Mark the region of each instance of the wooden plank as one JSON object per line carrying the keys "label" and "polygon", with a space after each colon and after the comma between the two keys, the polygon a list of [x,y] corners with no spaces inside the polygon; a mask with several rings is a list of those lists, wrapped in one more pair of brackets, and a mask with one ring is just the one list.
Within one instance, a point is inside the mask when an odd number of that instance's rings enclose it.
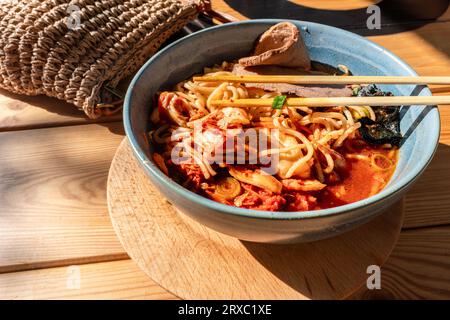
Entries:
{"label": "wooden plank", "polygon": [[124,252],[112,229],[106,205],[106,182],[109,166],[119,142],[124,138],[121,122],[109,124],[97,124],[0,133],[0,272],[56,265],[61,262],[72,263],[78,258],[87,263],[90,257],[103,261],[108,257],[116,259],[126,257]]}
{"label": "wooden plank", "polygon": [[[0,275],[0,299],[169,299],[176,298],[154,283],[130,260],[90,264],[79,266],[81,278],[80,289],[68,289],[76,286],[77,282],[73,279],[77,272],[77,267],[65,267],[10,273]],[[406,231],[402,232],[398,243],[391,256],[381,270],[381,290],[374,290],[362,289],[350,298],[358,299],[450,299],[450,279],[447,274],[450,267],[450,227],[440,227]]]}
{"label": "wooden plank", "polygon": [[401,27],[397,26],[384,28],[392,31],[392,33],[385,35],[370,36],[368,38],[392,51],[409,64],[421,75],[430,75],[437,76],[450,74],[450,43],[446,37],[450,32],[450,22],[436,22],[421,27],[414,30],[406,31],[401,31]]}
{"label": "wooden plank", "polygon": [[178,299],[157,285],[138,268],[134,262],[128,259],[119,261],[53,268],[4,274],[0,274],[0,299],[114,299]]}
{"label": "wooden plank", "polygon": [[448,165],[450,161],[450,146],[447,144],[440,144],[433,160],[428,168],[414,185],[407,195],[405,203],[405,219],[403,228],[415,228],[427,226],[434,226],[450,224],[450,199],[449,195],[450,185],[450,171]]}
{"label": "wooden plank", "polygon": [[356,299],[450,299],[450,279],[449,275],[450,265],[450,227],[435,227],[416,230],[403,231],[394,251],[385,264],[381,269],[381,290],[374,290],[362,289],[351,298]]}

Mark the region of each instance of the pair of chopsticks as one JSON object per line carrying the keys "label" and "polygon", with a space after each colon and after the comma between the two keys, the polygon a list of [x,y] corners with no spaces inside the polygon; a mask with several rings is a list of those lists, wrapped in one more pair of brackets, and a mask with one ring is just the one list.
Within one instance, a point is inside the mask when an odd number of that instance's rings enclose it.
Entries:
{"label": "pair of chopsticks", "polygon": [[[420,85],[437,84],[450,84],[450,77],[444,76],[427,76],[421,77],[399,76],[305,76],[261,75],[223,75],[219,76],[204,76],[194,77],[193,80],[197,82],[219,82],[242,83],[269,83],[312,84],[344,85],[359,84],[416,84]],[[450,96],[378,96],[374,97],[340,97],[318,98],[287,98],[283,106],[290,107],[298,106],[317,107],[348,106],[392,106],[415,105],[427,105],[450,104]],[[219,107],[223,106],[236,107],[263,107],[272,106],[274,99],[242,99],[220,100],[211,101],[213,105]]]}

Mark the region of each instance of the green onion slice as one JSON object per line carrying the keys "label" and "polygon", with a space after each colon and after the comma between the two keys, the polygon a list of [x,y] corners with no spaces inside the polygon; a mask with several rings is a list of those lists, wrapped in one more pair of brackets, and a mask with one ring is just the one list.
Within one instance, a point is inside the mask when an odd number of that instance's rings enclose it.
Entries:
{"label": "green onion slice", "polygon": [[273,99],[272,108],[273,109],[282,109],[283,106],[285,102],[287,97],[284,95],[281,95],[277,96]]}

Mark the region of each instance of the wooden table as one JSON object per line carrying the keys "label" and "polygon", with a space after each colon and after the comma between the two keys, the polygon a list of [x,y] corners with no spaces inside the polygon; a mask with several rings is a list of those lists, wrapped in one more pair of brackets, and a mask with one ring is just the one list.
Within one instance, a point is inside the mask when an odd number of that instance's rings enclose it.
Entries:
{"label": "wooden table", "polygon": [[[47,97],[23,97],[0,91],[0,299],[98,298],[103,299],[172,299],[176,298],[154,283],[130,260],[118,241],[111,226],[106,205],[106,178],[113,155],[124,135],[120,117],[102,119],[97,121],[88,120],[72,106]],[[450,107],[440,107],[442,128],[440,143],[434,160],[406,197],[406,216],[399,242],[382,270],[382,290],[357,292],[354,298],[450,298]],[[240,19],[274,17],[316,21],[341,27],[363,35],[396,53],[422,75],[450,75],[450,9],[432,21],[419,18],[398,20],[382,10],[382,30],[367,30],[365,8],[375,1],[358,0],[348,1],[333,0],[263,1],[213,0],[214,8]],[[450,94],[450,86],[431,87],[435,94]],[[74,275],[80,275],[81,283],[74,282]]]}

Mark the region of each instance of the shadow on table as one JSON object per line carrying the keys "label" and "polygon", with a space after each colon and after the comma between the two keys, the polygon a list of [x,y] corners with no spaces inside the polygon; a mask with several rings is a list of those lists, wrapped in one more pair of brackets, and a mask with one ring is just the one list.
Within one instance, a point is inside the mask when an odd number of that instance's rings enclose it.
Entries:
{"label": "shadow on table", "polygon": [[[83,111],[79,109],[74,105],[61,100],[43,95],[33,96],[22,95],[9,92],[0,88],[0,95],[9,99],[2,101],[2,106],[13,111],[11,115],[6,114],[0,117],[0,132],[14,128],[15,130],[50,127],[66,125],[74,125],[94,123],[102,125],[112,122],[120,121],[122,117],[121,111],[114,115],[107,117],[102,117],[98,119],[91,119],[87,117]],[[34,108],[39,108],[51,113],[59,116],[49,117],[43,115],[46,113],[34,112],[30,112],[27,119],[23,121],[20,120],[22,111],[30,106]]]}
{"label": "shadow on table", "polygon": [[0,89],[0,95],[4,96],[13,100],[17,100],[21,102],[12,101],[7,104],[7,108],[14,110],[20,110],[26,108],[26,104],[27,104],[45,109],[50,112],[59,114],[63,116],[68,116],[82,119],[84,117],[82,112],[81,114],[74,105],[65,102],[57,99],[48,97],[41,95],[35,96],[31,96],[23,95],[12,93],[3,89]]}
{"label": "shadow on table", "polygon": [[284,245],[255,243],[243,241],[241,242],[253,257],[257,261],[282,282],[306,298],[313,299],[342,299],[350,295],[367,281],[367,267],[371,265],[382,265],[387,258],[394,246],[400,233],[403,216],[403,199],[376,217],[370,222],[347,232],[330,238],[313,242]]}

